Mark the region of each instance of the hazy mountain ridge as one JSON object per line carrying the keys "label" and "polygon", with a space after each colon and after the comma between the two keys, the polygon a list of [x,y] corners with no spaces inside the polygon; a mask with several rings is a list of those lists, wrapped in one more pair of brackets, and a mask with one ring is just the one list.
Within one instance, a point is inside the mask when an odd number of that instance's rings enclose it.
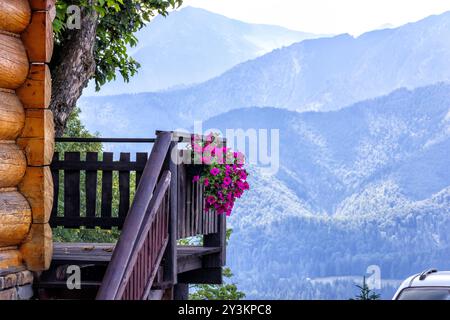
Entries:
{"label": "hazy mountain ridge", "polygon": [[[130,50],[133,56],[142,66],[136,76],[131,79],[130,83],[123,83],[122,77],[118,75],[117,81],[103,86],[100,95],[112,95],[128,93],[159,91],[174,87],[181,87],[206,81],[221,74],[239,63],[258,57],[275,49],[306,39],[320,37],[316,35],[295,31],[276,26],[253,24],[246,23],[228,18],[202,9],[191,7],[187,7],[178,11],[174,11],[166,17],[158,16],[146,27],[136,34],[139,41],[138,46]],[[92,86],[86,90],[85,95],[93,95],[94,91]]]}
{"label": "hazy mountain ridge", "polygon": [[346,35],[302,41],[285,48],[276,50],[259,58],[240,64],[218,77],[205,82],[185,89],[156,93],[143,93],[136,95],[128,95],[123,99],[116,97],[107,97],[103,100],[82,99],[82,105],[107,104],[116,108],[129,108],[132,114],[139,108],[139,114],[145,113],[152,114],[152,110],[170,110],[171,115],[175,114],[181,122],[191,125],[194,120],[203,120],[233,109],[257,106],[270,106],[300,111],[316,110],[323,111],[339,109],[355,102],[380,96],[402,87],[412,88],[450,80],[450,12],[397,28],[374,31],[364,34],[357,38]]}

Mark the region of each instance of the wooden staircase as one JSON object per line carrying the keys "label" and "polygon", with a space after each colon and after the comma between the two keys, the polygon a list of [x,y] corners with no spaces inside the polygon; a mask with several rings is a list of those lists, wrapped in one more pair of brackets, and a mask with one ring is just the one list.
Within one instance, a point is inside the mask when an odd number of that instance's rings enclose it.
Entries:
{"label": "wooden staircase", "polygon": [[[159,132],[150,155],[143,168],[142,154],[132,163],[128,154],[121,154],[119,162],[114,162],[112,155],[104,154],[100,162],[98,155],[87,153],[85,161],[81,161],[80,154],[66,153],[62,161],[57,154],[52,166],[55,188],[55,204],[51,221],[54,227],[78,228],[82,226],[89,228],[98,227],[105,229],[117,227],[122,230],[117,244],[79,243],[55,243],[51,268],[41,274],[35,284],[39,299],[154,300],[187,297],[187,284],[220,284],[222,280],[222,268],[225,264],[225,242],[226,224],[225,217],[219,217],[212,213],[205,213],[203,209],[203,191],[199,184],[194,185],[185,165],[171,161],[170,155],[175,154],[179,156],[178,143],[188,137],[169,132]],[[112,182],[112,174],[118,170],[120,195],[119,214],[115,217],[110,209]],[[130,171],[136,171],[138,185],[131,207],[126,201],[130,194]],[[177,240],[196,236],[203,237],[203,246],[177,246]],[[97,171],[102,171],[102,201],[100,214],[96,213],[97,201]],[[85,191],[86,215],[81,214],[81,178],[85,171]],[[63,196],[63,209],[59,200],[61,173],[64,177]],[[79,286],[71,287],[79,279]],[[64,142],[72,141],[66,138]]]}

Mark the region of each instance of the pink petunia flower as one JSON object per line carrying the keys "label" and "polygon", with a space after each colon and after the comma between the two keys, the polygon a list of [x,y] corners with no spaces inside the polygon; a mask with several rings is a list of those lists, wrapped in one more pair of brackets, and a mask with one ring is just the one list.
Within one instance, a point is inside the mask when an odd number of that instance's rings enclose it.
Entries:
{"label": "pink petunia flower", "polygon": [[231,178],[227,176],[228,177],[225,177],[223,182],[225,186],[227,186],[231,185],[232,181],[232,180]]}
{"label": "pink petunia flower", "polygon": [[216,176],[220,174],[221,170],[215,167],[211,169],[210,172],[213,176]]}
{"label": "pink petunia flower", "polygon": [[215,197],[213,196],[209,196],[207,199],[207,203],[211,205],[216,203],[217,201]]}

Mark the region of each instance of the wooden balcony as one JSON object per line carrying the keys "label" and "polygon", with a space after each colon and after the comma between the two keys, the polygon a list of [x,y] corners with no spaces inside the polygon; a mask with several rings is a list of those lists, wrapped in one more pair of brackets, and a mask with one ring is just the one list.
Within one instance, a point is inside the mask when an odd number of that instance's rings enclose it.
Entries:
{"label": "wooden balcony", "polygon": [[[187,299],[188,284],[222,284],[222,268],[226,262],[226,218],[204,210],[203,187],[197,183],[192,182],[189,165],[180,162],[183,145],[190,140],[190,136],[168,132],[158,132],[156,139],[58,139],[57,142],[78,143],[104,142],[111,143],[147,143],[153,145],[150,154],[138,153],[132,157],[128,152],[118,154],[89,152],[85,154],[70,152],[55,155],[51,166],[54,184],[54,205],[50,222],[52,227],[79,228],[110,230],[115,228],[121,231],[118,243],[54,243],[53,261],[50,269],[42,274],[35,285],[41,299],[65,299],[137,300],[158,299]],[[81,289],[69,290],[67,282],[74,267],[81,271]],[[197,245],[179,245],[189,238],[196,238]],[[177,161],[172,161],[171,155],[175,155]]]}

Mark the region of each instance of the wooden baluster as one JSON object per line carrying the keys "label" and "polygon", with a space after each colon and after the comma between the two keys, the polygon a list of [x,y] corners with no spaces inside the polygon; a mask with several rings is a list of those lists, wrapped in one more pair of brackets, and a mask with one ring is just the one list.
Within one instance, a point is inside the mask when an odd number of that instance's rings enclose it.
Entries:
{"label": "wooden baluster", "polygon": [[[64,216],[67,218],[71,218],[75,219],[80,217],[80,170],[76,169],[71,169],[65,170],[64,175]],[[69,161],[74,165],[80,162],[80,152],[66,152],[64,156],[64,161]]]}
{"label": "wooden baluster", "polygon": [[[59,204],[59,190],[60,174],[60,170],[58,169],[52,169],[52,175],[54,187],[54,194],[53,207],[51,217],[52,224],[55,221],[58,214]],[[59,159],[59,153],[55,152],[53,159],[53,163],[55,163],[60,160]]]}
{"label": "wooden baluster", "polygon": [[[98,170],[86,170],[85,186],[86,192],[86,216],[90,218],[95,218],[96,214],[97,200]],[[86,164],[93,163],[98,163],[98,153],[94,152],[88,152],[86,155]]]}
{"label": "wooden baluster", "polygon": [[[130,207],[130,171],[119,171],[119,188],[120,192],[119,211],[119,218],[124,219],[126,216]],[[130,163],[130,153],[120,153],[120,162],[126,164]]]}
{"label": "wooden baluster", "polygon": [[[137,153],[136,156],[136,163],[141,165],[144,168],[148,160],[148,153]],[[136,171],[136,189],[138,188],[143,171],[144,170],[140,170]]]}
{"label": "wooden baluster", "polygon": [[[113,194],[112,196],[113,178],[112,171],[108,170],[104,170],[102,177],[102,192],[101,215],[102,218],[112,218],[112,204]],[[113,162],[113,153],[105,152],[103,155],[103,163],[109,163]]]}

